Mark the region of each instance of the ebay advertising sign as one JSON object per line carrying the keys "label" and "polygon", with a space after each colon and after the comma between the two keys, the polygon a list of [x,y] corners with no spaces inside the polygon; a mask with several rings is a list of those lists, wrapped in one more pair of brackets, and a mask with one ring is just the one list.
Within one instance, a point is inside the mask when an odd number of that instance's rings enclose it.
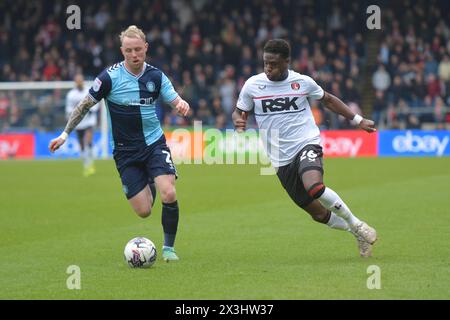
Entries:
{"label": "ebay advertising sign", "polygon": [[379,131],[379,156],[450,156],[450,131],[446,131],[432,130],[428,131],[420,130],[392,130],[388,131]]}
{"label": "ebay advertising sign", "polygon": [[12,133],[8,134],[0,134],[0,159],[30,159],[34,158],[35,150],[35,138],[33,133]]}
{"label": "ebay advertising sign", "polygon": [[377,151],[378,133],[370,133],[360,130],[359,131],[345,130],[334,131],[321,131],[321,137],[324,154],[327,157],[373,157],[377,156]]}

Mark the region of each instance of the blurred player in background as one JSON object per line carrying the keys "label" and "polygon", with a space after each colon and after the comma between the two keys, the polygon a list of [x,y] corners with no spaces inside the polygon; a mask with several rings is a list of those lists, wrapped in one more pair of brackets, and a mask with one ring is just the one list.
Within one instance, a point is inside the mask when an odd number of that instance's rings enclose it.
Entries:
{"label": "blurred player in background", "polygon": [[[83,160],[83,175],[87,177],[95,173],[93,147],[93,136],[94,128],[97,124],[98,103],[95,106],[91,108],[75,129],[80,148],[80,154]],[[75,87],[69,91],[66,97],[66,106],[65,110],[67,119],[69,119],[75,107],[87,96],[89,89],[84,86],[84,78],[82,74],[78,74],[74,77]]]}
{"label": "blurred player in background", "polygon": [[50,142],[49,148],[52,153],[59,148],[66,140],[68,135],[98,101],[104,98],[109,112],[114,160],[122,181],[123,190],[131,206],[138,215],[144,218],[150,215],[156,192],[152,185],[154,181],[160,193],[162,204],[162,223],[164,234],[163,259],[168,262],[179,259],[174,248],[174,244],[177,231],[179,216],[179,210],[175,187],[176,170],[171,158],[170,151],[166,144],[165,137],[156,114],[156,100],[161,96],[163,101],[170,104],[181,115],[186,116],[190,108],[188,103],[182,99],[174,89],[171,82],[163,72],[145,62],[148,45],[143,31],[135,26],[130,26],[120,34],[121,50],[125,60],[106,69],[99,74],[88,94],[75,108],[62,134]]}
{"label": "blurred player in background", "polygon": [[370,133],[376,131],[373,121],[366,119],[356,114],[338,98],[324,90],[311,78],[288,69],[290,60],[290,46],[285,40],[275,39],[267,42],[263,49],[264,72],[248,79],[242,89],[233,116],[234,125],[239,132],[245,130],[248,112],[253,111],[267,152],[272,164],[276,168],[278,177],[282,185],[295,203],[309,213],[314,220],[320,223],[326,224],[332,228],[349,231],[356,237],[361,257],[367,257],[372,255],[372,245],[377,239],[376,231],[355,216],[341,198],[331,188],[324,186],[323,177],[322,149],[319,129],[315,123],[307,98],[319,100],[330,110],[350,120],[360,128]]}

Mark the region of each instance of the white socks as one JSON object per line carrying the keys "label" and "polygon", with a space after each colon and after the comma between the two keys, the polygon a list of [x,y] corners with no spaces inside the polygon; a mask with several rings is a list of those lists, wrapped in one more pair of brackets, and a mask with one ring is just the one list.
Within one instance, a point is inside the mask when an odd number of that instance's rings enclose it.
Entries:
{"label": "white socks", "polygon": [[[356,225],[361,221],[356,217],[355,217],[347,206],[337,194],[330,188],[326,187],[324,192],[317,200],[326,208],[333,212],[332,213],[330,220],[328,224],[333,228],[334,227],[330,225],[340,226],[343,224],[337,219],[335,219],[339,217],[333,217],[333,213],[342,218],[347,224],[351,229],[355,229]],[[340,229],[339,226],[335,228]]]}
{"label": "white socks", "polygon": [[350,227],[349,226],[345,220],[335,214],[336,213],[331,212],[330,218],[328,222],[326,224],[330,227],[335,229],[347,231],[351,231]]}
{"label": "white socks", "polygon": [[85,151],[81,151],[81,155],[83,159],[83,164],[85,168],[89,166],[93,163],[93,150],[91,147],[87,146],[86,146],[84,150]]}

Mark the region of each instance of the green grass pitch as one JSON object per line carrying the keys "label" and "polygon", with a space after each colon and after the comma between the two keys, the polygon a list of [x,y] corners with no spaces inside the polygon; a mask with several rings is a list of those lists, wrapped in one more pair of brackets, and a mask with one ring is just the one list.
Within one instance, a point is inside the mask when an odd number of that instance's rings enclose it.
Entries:
{"label": "green grass pitch", "polygon": [[[181,260],[177,263],[163,263],[160,253],[162,244],[161,207],[159,196],[151,217],[140,219],[132,210],[122,193],[119,177],[112,161],[97,161],[97,175],[89,178],[81,177],[81,161],[0,161],[0,299],[450,299],[450,158],[361,158],[357,159],[325,159],[325,183],[336,190],[357,216],[377,228],[379,240],[374,248],[374,257],[365,260],[359,257],[355,240],[351,235],[316,223],[290,200],[275,176],[261,176],[258,165],[178,165],[177,193],[180,205],[180,221],[176,247]],[[136,236],[145,236],[154,241],[158,250],[158,260],[151,269],[130,269],[123,260],[123,249],[127,241]],[[81,269],[81,290],[69,290],[66,285],[67,267],[75,264]],[[368,269],[371,265],[380,267],[381,289],[367,289]]]}

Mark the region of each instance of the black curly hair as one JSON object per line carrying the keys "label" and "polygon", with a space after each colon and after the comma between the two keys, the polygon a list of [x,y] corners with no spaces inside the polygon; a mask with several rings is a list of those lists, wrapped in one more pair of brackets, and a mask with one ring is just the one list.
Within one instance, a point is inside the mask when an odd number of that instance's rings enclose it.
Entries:
{"label": "black curly hair", "polygon": [[291,51],[290,46],[288,42],[282,39],[273,39],[268,41],[265,45],[263,50],[268,53],[279,54],[282,58],[286,59],[290,58],[290,55]]}

